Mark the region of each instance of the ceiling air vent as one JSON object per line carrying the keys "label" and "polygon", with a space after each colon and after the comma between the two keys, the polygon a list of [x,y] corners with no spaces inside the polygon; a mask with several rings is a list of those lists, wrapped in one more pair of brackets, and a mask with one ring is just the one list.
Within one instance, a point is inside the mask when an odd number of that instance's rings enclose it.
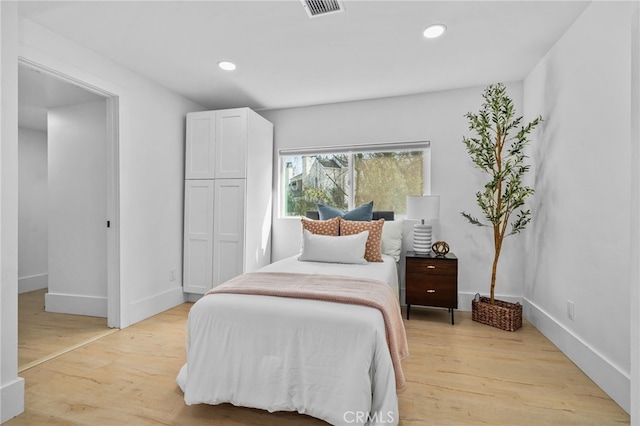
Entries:
{"label": "ceiling air vent", "polygon": [[344,11],[344,7],[341,0],[301,0],[304,8],[309,16],[310,17],[316,17],[325,15]]}

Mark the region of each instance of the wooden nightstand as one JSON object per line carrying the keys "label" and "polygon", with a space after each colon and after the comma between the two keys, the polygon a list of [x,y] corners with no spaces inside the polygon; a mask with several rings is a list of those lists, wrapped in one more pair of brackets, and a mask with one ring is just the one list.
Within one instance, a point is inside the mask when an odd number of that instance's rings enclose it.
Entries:
{"label": "wooden nightstand", "polygon": [[432,254],[423,255],[410,251],[406,253],[406,289],[407,319],[409,319],[411,305],[417,305],[448,308],[451,318],[451,324],[454,325],[454,309],[457,309],[458,301],[457,281],[458,259],[454,254],[450,253],[443,257],[437,257]]}

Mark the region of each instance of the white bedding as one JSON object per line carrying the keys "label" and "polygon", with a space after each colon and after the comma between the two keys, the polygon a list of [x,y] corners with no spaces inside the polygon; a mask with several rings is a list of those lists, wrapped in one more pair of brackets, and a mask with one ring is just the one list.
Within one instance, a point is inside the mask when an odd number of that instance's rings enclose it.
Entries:
{"label": "white bedding", "polygon": [[394,259],[390,256],[382,254],[383,262],[372,262],[365,264],[344,264],[298,261],[298,255],[290,257],[263,267],[260,271],[267,272],[291,272],[313,274],[344,275],[353,277],[373,279],[388,283],[399,298],[399,291],[397,265]]}
{"label": "white bedding", "polygon": [[[185,395],[185,402],[190,405],[199,403],[216,404],[225,403],[274,411],[295,411],[322,419],[334,425],[397,424],[399,417],[394,372],[386,341],[384,323],[380,312],[374,308],[321,301],[267,296],[228,294],[216,294],[204,297],[194,304],[189,314],[187,334],[187,363],[180,371],[177,381]],[[384,263],[370,263],[363,265],[328,264],[298,261],[296,256],[265,267],[261,272],[290,272],[354,276],[388,281],[397,293],[398,284],[395,260],[386,255]]]}

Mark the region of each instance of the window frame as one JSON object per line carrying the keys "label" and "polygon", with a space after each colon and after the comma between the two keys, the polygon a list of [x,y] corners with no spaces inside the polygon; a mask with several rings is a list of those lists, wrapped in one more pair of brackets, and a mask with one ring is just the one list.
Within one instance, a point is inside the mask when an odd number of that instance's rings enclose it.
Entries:
{"label": "window frame", "polygon": [[354,154],[362,152],[387,152],[410,151],[422,151],[423,155],[423,182],[422,195],[431,195],[431,146],[430,141],[413,141],[411,142],[381,143],[367,144],[342,145],[284,149],[280,149],[278,153],[278,168],[277,191],[278,208],[277,215],[278,219],[298,219],[302,216],[287,216],[285,211],[286,207],[286,192],[284,186],[284,176],[286,164],[283,158],[293,156],[307,156],[321,154],[348,154],[348,160],[349,174],[348,178],[349,184],[348,210],[354,209],[355,192],[353,187],[354,171],[354,167],[353,162]]}

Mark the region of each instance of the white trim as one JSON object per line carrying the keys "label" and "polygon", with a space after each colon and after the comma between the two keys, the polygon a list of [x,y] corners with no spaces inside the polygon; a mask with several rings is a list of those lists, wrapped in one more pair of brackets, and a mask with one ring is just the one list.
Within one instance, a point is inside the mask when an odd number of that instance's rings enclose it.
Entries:
{"label": "white trim", "polygon": [[593,381],[619,405],[628,413],[630,409],[630,388],[631,380],[629,375],[605,356],[542,309],[528,299],[523,298],[523,316],[539,331],[555,345],[566,356],[574,363]]}
{"label": "white trim", "polygon": [[630,370],[631,377],[630,392],[631,407],[630,412],[630,418],[631,424],[640,424],[640,284],[640,222],[638,218],[640,210],[640,174],[638,166],[640,162],[640,17],[640,3],[636,2],[632,16],[631,45],[632,49],[631,56],[632,63],[631,70],[631,160],[631,222],[629,231],[631,236],[630,257]]}
{"label": "white trim", "polygon": [[367,144],[338,145],[330,146],[307,147],[301,148],[288,148],[278,150],[279,156],[285,156],[308,155],[326,153],[370,152],[399,151],[418,150],[422,150],[430,147],[430,141],[409,141],[407,142],[373,143]]}
{"label": "white trim", "polygon": [[45,293],[45,311],[50,312],[100,317],[107,318],[107,297],[103,297],[80,295],[71,294],[49,293]]}
{"label": "white trim", "polygon": [[429,141],[414,141],[412,142],[382,143],[366,144],[344,145],[317,147],[282,149],[278,151],[278,173],[276,195],[278,202],[278,219],[284,219],[292,217],[298,218],[300,216],[287,216],[285,211],[286,209],[286,192],[284,189],[284,181],[285,165],[284,158],[290,156],[310,156],[320,154],[348,154],[348,170],[347,185],[348,193],[347,208],[350,210],[355,208],[354,173],[353,154],[361,152],[387,152],[410,151],[421,151],[423,155],[423,182],[422,195],[431,195],[431,153]]}
{"label": "white trim", "polygon": [[199,300],[201,298],[205,296],[202,294],[189,293],[185,293],[186,301],[187,302],[195,302]]}
{"label": "white trim", "polygon": [[106,98],[107,115],[106,120],[106,133],[107,187],[107,209],[110,226],[107,233],[107,310],[104,316],[108,318],[108,326],[118,328],[122,326],[120,279],[120,226],[119,215],[120,211],[119,198],[119,99],[118,95],[81,79],[60,71],[28,58],[23,55],[18,56],[18,65],[27,67],[70,83],[83,89]]}
{"label": "white trim", "polygon": [[431,170],[432,172],[431,163],[431,149],[424,149],[423,154],[423,195],[431,195]]}
{"label": "white trim", "polygon": [[[277,159],[277,163],[276,167],[278,171],[275,181],[275,197],[277,200],[277,215],[275,215],[274,219],[279,219],[293,217],[295,216],[286,216],[285,212],[286,208],[286,195],[284,190],[282,189],[284,185],[284,174],[286,165],[284,163],[282,156],[278,155]],[[274,190],[272,188],[272,193]]]}
{"label": "white trim", "polygon": [[[496,295],[498,299],[513,303],[520,302],[523,306],[523,316],[541,333],[548,339],[621,407],[628,413],[630,410],[630,390],[631,380],[630,375],[626,373],[602,354],[551,316],[545,311],[528,299],[514,296]],[[471,311],[471,302],[476,294],[464,292],[458,292],[458,311]]]}
{"label": "white trim", "polygon": [[122,323],[121,317],[120,268],[120,226],[119,179],[119,97],[113,96],[108,98],[106,102],[107,112],[107,153],[106,157],[107,165],[107,214],[110,226],[107,230],[107,289],[108,305],[107,310],[108,326],[112,328],[119,328]]}
{"label": "white trim", "polygon": [[130,319],[130,323],[133,324],[148,318],[159,313],[184,303],[187,301],[187,294],[183,292],[183,287],[177,287],[156,295],[131,303],[130,308],[131,315]]}
{"label": "white trim", "polygon": [[49,67],[20,55],[18,58],[18,65],[23,66],[36,71],[41,72],[79,87],[90,92],[103,97],[108,98],[116,96],[116,95],[87,82]]}
{"label": "white trim", "polygon": [[19,415],[24,412],[24,408],[25,382],[23,378],[17,377],[16,379],[4,385],[0,390],[0,423],[3,423]]}
{"label": "white trim", "polygon": [[355,175],[354,155],[348,155],[348,170],[347,187],[349,195],[348,196],[348,200],[347,205],[349,210],[355,208],[355,193],[354,189]]}
{"label": "white trim", "polygon": [[40,274],[24,277],[18,278],[18,294],[20,294],[37,290],[43,289],[48,287],[48,274]]}

